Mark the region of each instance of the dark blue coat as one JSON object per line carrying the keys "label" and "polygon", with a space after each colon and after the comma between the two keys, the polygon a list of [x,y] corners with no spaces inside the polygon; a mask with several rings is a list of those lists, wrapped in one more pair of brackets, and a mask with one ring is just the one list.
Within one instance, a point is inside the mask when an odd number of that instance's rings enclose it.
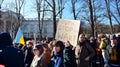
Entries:
{"label": "dark blue coat", "polygon": [[52,57],[49,65],[47,66],[50,67],[63,67],[63,52],[59,52],[61,53],[54,53]]}
{"label": "dark blue coat", "polygon": [[55,57],[55,61],[54,59],[55,63],[54,67],[63,67],[63,52],[59,52],[61,53],[55,53],[54,55]]}

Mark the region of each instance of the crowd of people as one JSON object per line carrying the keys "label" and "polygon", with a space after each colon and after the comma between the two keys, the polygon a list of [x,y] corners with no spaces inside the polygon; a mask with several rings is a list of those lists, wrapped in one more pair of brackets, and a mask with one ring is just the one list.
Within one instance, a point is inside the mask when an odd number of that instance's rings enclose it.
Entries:
{"label": "crowd of people", "polygon": [[78,38],[78,41],[76,46],[72,46],[72,45],[69,40],[65,42],[59,40],[59,41],[54,40],[50,41],[48,39],[40,41],[28,40],[24,45],[20,44],[19,45],[13,44],[12,38],[11,38],[10,34],[5,32],[6,33],[0,33],[0,66],[7,67],[120,67],[120,36],[113,35],[109,35],[109,36],[102,34],[97,36],[99,37],[95,38],[93,37],[87,38],[86,38],[84,34],[80,34]]}

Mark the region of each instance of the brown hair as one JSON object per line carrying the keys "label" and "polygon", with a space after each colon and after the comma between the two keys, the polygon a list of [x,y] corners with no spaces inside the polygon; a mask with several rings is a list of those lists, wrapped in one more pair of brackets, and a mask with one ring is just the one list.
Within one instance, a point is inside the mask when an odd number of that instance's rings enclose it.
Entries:
{"label": "brown hair", "polygon": [[44,50],[43,51],[43,46],[41,45],[36,45],[35,48],[41,52],[42,54]]}
{"label": "brown hair", "polygon": [[59,46],[61,49],[62,52],[64,49],[64,45],[62,41],[57,41],[55,44],[55,46]]}

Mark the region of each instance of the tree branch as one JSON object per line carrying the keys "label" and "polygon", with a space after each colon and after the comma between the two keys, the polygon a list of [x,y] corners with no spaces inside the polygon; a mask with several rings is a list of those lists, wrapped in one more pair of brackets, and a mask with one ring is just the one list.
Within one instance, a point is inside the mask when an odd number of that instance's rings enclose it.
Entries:
{"label": "tree branch", "polygon": [[57,12],[56,16],[65,8],[64,6],[59,12],[58,10],[58,14]]}
{"label": "tree branch", "polygon": [[25,0],[22,0],[22,2],[20,6],[20,11],[23,5],[24,1]]}
{"label": "tree branch", "polygon": [[18,5],[16,0],[15,0],[16,6],[15,8],[17,13],[18,13]]}
{"label": "tree branch", "polygon": [[111,13],[111,14],[118,23],[120,26],[120,22],[112,12]]}
{"label": "tree branch", "polygon": [[46,0],[45,0],[52,9],[54,7]]}
{"label": "tree branch", "polygon": [[53,12],[51,11],[53,10],[40,10],[40,12],[47,11]]}
{"label": "tree branch", "polygon": [[76,14],[76,18],[78,16],[81,10],[79,10]]}

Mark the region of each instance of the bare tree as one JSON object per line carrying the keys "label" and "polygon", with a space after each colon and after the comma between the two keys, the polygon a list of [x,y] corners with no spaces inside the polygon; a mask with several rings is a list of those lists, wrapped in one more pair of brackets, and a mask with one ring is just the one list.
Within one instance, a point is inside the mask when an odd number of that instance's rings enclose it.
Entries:
{"label": "bare tree", "polygon": [[92,31],[92,35],[94,38],[94,25],[93,12],[93,6],[91,0],[88,0],[88,4],[90,13],[90,20]]}
{"label": "bare tree", "polygon": [[114,33],[112,22],[112,17],[110,9],[110,0],[105,0],[105,1],[107,12],[108,17],[109,21],[111,30],[111,33]]}
{"label": "bare tree", "polygon": [[49,0],[44,0],[47,2],[51,9],[50,11],[51,11],[53,15],[52,14],[53,24],[53,35],[55,39],[56,29],[57,29],[56,24],[57,24],[56,21],[56,17],[57,17],[60,12],[61,14],[61,12],[64,8],[64,6],[61,10],[57,11],[56,9],[57,5],[56,4],[56,0],[51,0],[51,3],[50,0],[48,1]]}
{"label": "bare tree", "polygon": [[[78,16],[80,20],[82,20],[82,21],[87,22],[90,24],[91,28],[90,29],[92,30],[89,32],[92,36],[98,35],[96,34],[97,33],[97,25],[95,25],[103,21],[104,17],[103,13],[104,13],[104,10],[105,8],[103,8],[102,4],[103,5],[103,3],[101,3],[101,1],[98,1],[98,0],[85,0],[83,1],[81,0],[80,4],[82,4],[81,7],[79,9],[81,9],[79,15]],[[91,32],[91,33],[90,32]]]}
{"label": "bare tree", "polygon": [[[100,11],[101,11],[101,6],[100,8],[101,4],[99,4],[99,1],[91,0],[87,0],[83,1],[84,3],[84,4],[81,9],[84,9],[82,10],[83,12],[82,11],[83,15],[79,15],[82,16],[82,20],[86,21],[87,23],[88,21],[91,27],[91,32],[92,36],[95,36],[96,25],[94,24],[103,20],[98,20],[102,17],[101,13],[97,13]],[[85,7],[85,5],[86,5],[86,6]]]}
{"label": "bare tree", "polygon": [[20,25],[21,21],[21,10],[24,3],[24,0],[15,0],[15,6],[16,4],[15,9],[17,14],[18,20],[18,28],[21,24]]}
{"label": "bare tree", "polygon": [[62,18],[63,12],[64,11],[61,11],[64,7],[67,1],[68,0],[58,0],[58,10],[62,12],[59,13],[59,18]]}
{"label": "bare tree", "polygon": [[[43,10],[41,10],[42,14],[41,25],[41,29],[40,27],[41,31],[40,29],[41,33],[42,34],[43,26],[44,18],[45,20],[46,11],[49,11],[45,9],[49,7],[48,6],[45,2],[44,0],[43,1],[43,6],[42,4],[43,9],[42,7]],[[41,39],[42,37],[42,36],[41,34]]]}
{"label": "bare tree", "polygon": [[[79,0],[71,0],[71,4],[72,5],[71,8],[72,8],[71,10],[72,10],[73,17],[75,21],[77,19],[80,12],[82,10],[78,8],[78,9],[76,7],[78,6],[75,4],[80,3]],[[79,10],[78,9],[79,9]]]}
{"label": "bare tree", "polygon": [[120,28],[119,30],[120,26],[120,25],[116,24],[113,25],[114,29],[115,33],[116,33],[120,32]]}
{"label": "bare tree", "polygon": [[[98,23],[96,24],[95,22],[95,24],[97,27],[97,33],[100,34],[106,34],[110,33],[110,27],[109,29],[110,26],[104,23]],[[90,27],[92,26],[89,25],[85,27],[85,30],[86,34],[90,34],[91,32],[91,28]],[[117,29],[117,28],[116,27],[116,29]]]}
{"label": "bare tree", "polygon": [[[111,1],[111,7],[113,7],[113,9],[111,10],[111,14],[114,19],[117,21],[118,24],[120,25],[120,0],[113,0]],[[113,10],[113,11],[112,10]]]}
{"label": "bare tree", "polygon": [[[23,16],[21,16],[21,9],[22,9],[24,3],[24,0],[14,0],[14,1],[12,1],[11,3],[7,3],[7,5],[6,8],[10,8],[9,10],[13,10],[14,11],[15,10],[15,12],[12,12],[12,11],[8,11],[9,14],[10,20],[11,21],[10,27],[11,26],[11,32],[13,32],[12,35],[13,35],[13,39],[18,30],[18,29],[22,24],[21,20],[23,19]],[[15,22],[13,22],[15,20]],[[8,21],[8,22],[10,22]],[[13,8],[13,9],[12,9]],[[14,15],[14,16],[13,16]],[[17,18],[16,18],[17,17]],[[14,31],[14,32],[13,31]]]}
{"label": "bare tree", "polygon": [[38,23],[40,36],[40,41],[42,38],[42,32],[40,20],[41,14],[41,10],[42,4],[42,0],[36,0],[37,11],[38,19]]}
{"label": "bare tree", "polygon": [[[45,10],[47,7],[45,3],[45,1],[43,1],[43,8],[42,15],[41,26],[41,35],[42,33],[43,25],[45,14]],[[42,39],[42,34],[41,37]]]}
{"label": "bare tree", "polygon": [[106,9],[102,6],[103,4],[99,2],[101,1],[92,0],[93,11],[93,15],[94,27],[94,36],[98,37],[97,36],[99,31],[98,30],[99,26],[97,25],[101,24],[101,23],[104,19],[104,15],[103,14],[105,10]]}

